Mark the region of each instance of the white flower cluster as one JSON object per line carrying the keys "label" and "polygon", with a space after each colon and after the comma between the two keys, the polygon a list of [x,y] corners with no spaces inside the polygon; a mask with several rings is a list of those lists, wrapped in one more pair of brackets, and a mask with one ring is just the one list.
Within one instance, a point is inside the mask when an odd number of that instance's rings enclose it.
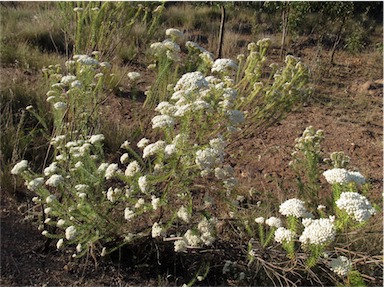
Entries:
{"label": "white flower cluster", "polygon": [[324,172],[323,174],[328,183],[333,184],[347,184],[353,182],[360,185],[365,183],[366,181],[364,177],[361,173],[352,171],[349,171],[343,168],[334,168]]}
{"label": "white flower cluster", "polygon": [[213,63],[214,57],[214,55],[210,52],[202,47],[196,43],[192,41],[187,41],[185,45],[189,51],[200,53],[199,55],[203,60],[204,61],[208,61],[209,63]]}
{"label": "white flower cluster", "polygon": [[127,167],[125,171],[125,176],[130,177],[132,177],[139,172],[140,172],[140,167],[139,163],[135,160],[131,162],[130,162]]}
{"label": "white flower cluster", "polygon": [[[271,227],[279,228],[282,227],[282,222],[280,218],[274,217],[273,216],[265,220],[265,224]],[[260,221],[261,223],[261,218]]]}
{"label": "white flower cluster", "polygon": [[165,231],[161,226],[159,223],[155,222],[152,227],[152,237],[154,238],[162,236],[165,236]]}
{"label": "white flower cluster", "polygon": [[320,245],[328,243],[332,241],[335,237],[336,233],[336,229],[334,223],[334,217],[325,218],[315,219],[316,220],[305,218],[302,222],[305,228],[302,234],[298,240],[304,245],[311,244]]}
{"label": "white flower cluster", "polygon": [[296,234],[292,231],[283,227],[278,227],[274,233],[274,237],[276,242],[281,243],[288,243],[292,241],[296,236]]}
{"label": "white flower cluster", "polygon": [[305,218],[312,217],[312,213],[311,215],[307,210],[304,205],[305,202],[301,200],[294,198],[287,200],[283,203],[280,205],[279,210],[280,213],[285,216],[293,216],[297,218]]}
{"label": "white flower cluster", "polygon": [[181,50],[180,46],[175,42],[174,43],[175,37],[171,36],[174,39],[165,39],[164,41],[151,44],[150,47],[156,57],[162,57],[164,54],[168,59],[176,62],[180,60],[180,56],[179,54]]}
{"label": "white flower cluster", "polygon": [[236,63],[231,59],[218,59],[213,63],[211,71],[213,73],[215,72],[220,73],[226,73],[230,71],[237,71],[238,67]]}
{"label": "white flower cluster", "polygon": [[[50,65],[48,69],[44,69],[44,73],[45,71],[55,83],[51,85],[51,90],[47,92],[47,96],[46,101],[52,104],[52,106],[56,111],[62,112],[68,108],[69,104],[74,105],[80,104],[78,99],[84,98],[79,93],[79,91],[84,93],[83,86],[84,88],[83,78],[90,78],[95,81],[90,85],[95,85],[99,82],[99,78],[102,77],[106,67],[110,66],[110,64],[106,62],[101,63],[92,56],[84,55],[74,55],[72,59],[66,61],[65,65],[70,73],[66,75],[59,74],[61,67]],[[90,105],[94,101],[89,101]],[[85,110],[90,107],[84,107]],[[83,105],[84,101],[80,103]]]}
{"label": "white flower cluster", "polygon": [[176,252],[182,252],[186,250],[188,246],[193,247],[198,247],[203,244],[207,246],[212,245],[215,240],[214,234],[215,232],[215,225],[217,221],[216,218],[207,219],[204,217],[198,224],[197,230],[193,231],[189,229],[187,231],[184,235],[183,238],[174,242],[174,248]]}
{"label": "white flower cluster", "polygon": [[347,276],[349,272],[352,268],[352,263],[347,257],[343,256],[340,256],[336,259],[332,259],[330,263],[330,268],[333,272],[342,277],[343,277]]}
{"label": "white flower cluster", "polygon": [[28,162],[27,160],[23,160],[21,161],[14,166],[11,171],[11,174],[15,175],[19,175],[20,174],[28,168]]}
{"label": "white flower cluster", "polygon": [[225,143],[222,138],[215,138],[217,139],[212,139],[210,142],[210,147],[208,147],[204,149],[198,150],[196,153],[196,157],[195,162],[197,165],[202,171],[202,175],[206,175],[215,168],[223,162],[225,153],[224,151]]}
{"label": "white flower cluster", "polygon": [[96,59],[88,55],[77,54],[79,55],[74,55],[73,58],[77,62],[83,65],[88,66],[96,66],[100,64]]}
{"label": "white flower cluster", "polygon": [[137,72],[129,72],[127,75],[130,80],[134,82],[136,82],[141,78],[141,74]]}
{"label": "white flower cluster", "polygon": [[32,191],[36,191],[39,187],[43,185],[44,181],[44,178],[43,177],[39,177],[37,178],[36,178],[28,182],[26,182],[26,185],[28,189]]}
{"label": "white flower cluster", "polygon": [[256,219],[255,217],[255,222],[258,224],[264,224],[265,222],[265,218],[263,217],[257,217]]}
{"label": "white flower cluster", "polygon": [[118,188],[114,188],[110,187],[107,192],[106,195],[108,200],[112,202],[115,202],[120,194],[122,193],[122,190]]}
{"label": "white flower cluster", "polygon": [[208,82],[205,78],[205,77],[201,72],[197,71],[196,72],[192,72],[184,74],[178,81],[175,86],[174,88],[175,92],[179,91],[190,92],[202,89],[208,87]]}
{"label": "white flower cluster", "polygon": [[348,215],[357,221],[361,223],[366,221],[377,212],[375,210],[371,205],[366,197],[356,192],[343,192],[340,197],[336,202],[337,207],[340,209],[345,210]]}
{"label": "white flower cluster", "polygon": [[316,150],[314,151],[320,151],[320,145],[322,141],[324,138],[324,131],[322,130],[318,130],[316,131],[313,126],[308,126],[304,131],[301,137],[295,139],[296,144],[295,145],[295,149],[298,150],[304,150],[305,152],[306,147],[311,146]]}
{"label": "white flower cluster", "polygon": [[163,152],[167,142],[160,140],[156,142],[148,145],[144,148],[143,153],[143,158],[146,158],[161,152]]}
{"label": "white flower cluster", "polygon": [[166,128],[170,127],[171,128],[175,125],[175,121],[174,120],[171,116],[167,115],[156,115],[152,120],[152,127],[153,129],[158,128]]}
{"label": "white flower cluster", "polygon": [[48,186],[56,187],[63,182],[64,182],[64,180],[63,176],[57,174],[53,174],[46,182],[45,184]]}
{"label": "white flower cluster", "polygon": [[75,238],[77,234],[77,231],[75,226],[68,226],[70,227],[66,228],[65,232],[65,236],[67,240],[71,240]]}
{"label": "white flower cluster", "polygon": [[184,221],[184,222],[189,223],[191,216],[189,212],[188,213],[188,209],[183,206],[181,206],[178,211],[177,214],[178,217]]}
{"label": "white flower cluster", "polygon": [[208,220],[208,219],[204,217],[198,224],[198,229],[201,234],[200,237],[201,241],[207,246],[210,246],[215,240],[214,234],[215,232],[215,225],[217,221],[216,218],[212,218]]}
{"label": "white flower cluster", "polygon": [[105,177],[107,180],[111,179],[117,174],[121,173],[121,172],[118,167],[118,164],[114,163],[110,164],[109,164],[105,171]]}
{"label": "white flower cluster", "polygon": [[183,37],[184,36],[183,32],[182,32],[179,30],[174,28],[170,28],[166,30],[166,35],[171,37],[175,39],[178,39]]}
{"label": "white flower cluster", "polygon": [[189,229],[184,235],[184,240],[186,241],[187,245],[188,247],[188,245],[192,247],[199,247],[201,243],[201,240],[199,235],[195,232]]}

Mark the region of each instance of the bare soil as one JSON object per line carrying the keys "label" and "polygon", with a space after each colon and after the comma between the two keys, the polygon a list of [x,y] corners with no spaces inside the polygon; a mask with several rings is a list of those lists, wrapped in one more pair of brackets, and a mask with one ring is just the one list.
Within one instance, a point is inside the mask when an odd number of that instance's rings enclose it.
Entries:
{"label": "bare soil", "polygon": [[[288,165],[295,138],[299,137],[307,126],[311,125],[317,129],[324,129],[326,138],[323,145],[324,155],[334,151],[344,151],[351,159],[351,165],[367,177],[372,186],[372,192],[369,196],[372,201],[382,207],[383,169],[383,84],[382,63],[377,63],[381,57],[373,56],[373,52],[353,56],[339,51],[336,55],[336,65],[324,64],[320,67],[313,65],[316,53],[316,47],[305,47],[300,50],[302,60],[310,65],[315,72],[312,96],[300,107],[279,123],[242,141],[231,155],[238,160],[237,168],[240,180],[244,190],[252,187],[257,189],[263,197],[272,192],[281,201],[295,193],[293,187],[295,178]],[[127,259],[105,258],[96,265],[91,257],[77,262],[67,253],[55,250],[55,246],[45,247],[46,239],[31,223],[24,220],[28,207],[28,196],[19,191],[18,196],[1,196],[1,286],[74,286],[78,285],[91,286],[140,286],[177,284],[178,280],[170,270],[168,277],[162,273],[161,281],[157,276],[161,270],[154,259],[152,266],[131,266]],[[140,105],[125,97],[113,97],[106,103],[120,122],[128,124],[131,118],[126,112]],[[382,213],[376,215],[372,225],[376,228],[376,232],[382,232]],[[383,242],[380,234],[372,244],[378,246]],[[371,281],[375,285],[382,285],[382,277]],[[374,248],[367,243],[366,249],[369,254]],[[229,286],[230,282],[220,282]],[[327,70],[320,73],[320,68]]]}

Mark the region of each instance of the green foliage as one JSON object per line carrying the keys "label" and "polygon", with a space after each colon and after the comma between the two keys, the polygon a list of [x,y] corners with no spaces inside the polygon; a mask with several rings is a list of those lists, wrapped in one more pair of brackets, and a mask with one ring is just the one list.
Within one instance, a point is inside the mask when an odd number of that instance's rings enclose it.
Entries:
{"label": "green foliage", "polygon": [[366,285],[362,277],[360,272],[357,270],[353,270],[349,272],[348,277],[348,286],[355,287],[362,287],[366,286]]}
{"label": "green foliage", "polygon": [[299,191],[298,193],[300,197],[313,204],[319,204],[320,179],[320,175],[319,165],[322,161],[321,144],[324,138],[324,133],[321,129],[316,131],[311,125],[303,133],[301,137],[296,139],[295,149],[292,155],[293,159],[290,164],[297,176],[297,182]]}
{"label": "green foliage", "polygon": [[[102,3],[96,2],[82,2],[78,3],[72,2],[58,2],[58,7],[62,11],[62,15],[66,28],[65,32],[69,42],[74,43],[74,54],[89,54],[94,51],[100,51],[105,58],[110,59],[116,53],[120,53],[121,47],[125,47],[130,41],[143,43],[152,37],[159,23],[159,19],[161,15],[163,7],[152,4],[141,4],[130,2],[106,2]],[[144,26],[146,31],[144,34],[132,39],[131,35],[135,24],[139,24]]]}

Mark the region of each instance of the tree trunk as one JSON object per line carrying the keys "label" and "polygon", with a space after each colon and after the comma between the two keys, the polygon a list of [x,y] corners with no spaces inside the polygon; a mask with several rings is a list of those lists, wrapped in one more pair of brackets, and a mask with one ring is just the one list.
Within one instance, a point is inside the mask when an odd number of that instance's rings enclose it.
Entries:
{"label": "tree trunk", "polygon": [[346,21],[346,17],[344,17],[342,22],[340,26],[337,34],[336,39],[332,48],[331,52],[330,63],[333,64],[334,64],[334,57],[336,50],[337,47],[341,40],[342,36],[343,29]]}
{"label": "tree trunk", "polygon": [[288,1],[284,6],[283,8],[282,15],[282,39],[281,44],[280,57],[283,58],[283,55],[285,48],[286,37],[288,33],[288,25],[290,5]]}
{"label": "tree trunk", "polygon": [[221,58],[222,56],[222,51],[223,41],[224,33],[225,15],[225,9],[224,5],[221,5],[221,21],[220,25],[219,40],[218,48],[217,53],[217,57],[215,58]]}

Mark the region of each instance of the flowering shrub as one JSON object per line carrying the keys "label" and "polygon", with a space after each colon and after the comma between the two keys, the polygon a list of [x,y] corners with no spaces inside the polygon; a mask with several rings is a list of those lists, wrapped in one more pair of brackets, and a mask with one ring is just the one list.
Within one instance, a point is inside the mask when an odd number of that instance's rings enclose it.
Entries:
{"label": "flowering shrub", "polygon": [[[223,243],[228,231],[222,228],[230,220],[238,230],[244,225],[247,233],[231,239],[240,246],[240,256],[246,255],[248,262],[239,267],[242,271],[237,278],[243,281],[258,263],[267,264],[259,254],[271,248],[288,257],[293,264],[301,263],[306,268],[311,268],[320,263],[325,251],[332,248],[339,235],[366,222],[375,212],[367,199],[355,191],[366,181],[360,173],[340,169],[325,171],[324,175],[334,190],[331,208],[314,205],[310,200],[312,194],[307,192],[298,193],[305,198],[290,198],[279,206],[280,216],[258,217],[252,221],[244,221],[238,212],[240,203],[244,198],[237,193],[238,182],[227,155],[228,144],[244,125],[249,128],[251,124],[270,123],[280,118],[295,101],[304,94],[308,71],[298,59],[288,56],[283,70],[271,65],[271,77],[265,81],[262,72],[269,39],[249,44],[250,54],[245,61],[241,56],[238,63],[229,59],[212,60],[209,53],[189,42],[188,49],[199,51],[204,65],[198,70],[188,71],[173,81],[166,81],[165,97],[156,104],[155,110],[158,114],[152,118],[152,129],[159,131],[159,138],[152,141],[144,137],[134,146],[128,140],[121,144],[122,154],[117,162],[106,162],[103,150],[104,135],[97,133],[97,113],[105,81],[112,77],[108,75],[109,63],[98,61],[98,56],[77,55],[67,63],[68,74],[63,77],[58,66],[44,71],[53,82],[47,95],[55,117],[55,133],[50,142],[55,152],[54,161],[40,173],[33,172],[24,159],[13,167],[12,174],[22,176],[27,187],[37,195],[33,200],[41,210],[42,234],[56,240],[57,250],[71,245],[72,256],[78,258],[86,254],[105,256],[124,245],[133,245],[145,239],[157,243],[165,240],[177,254],[190,250],[213,249]],[[304,191],[320,177],[319,163],[321,158],[320,144],[324,133],[309,127],[297,141],[292,165],[300,175],[300,168],[310,166],[311,170],[302,177],[309,176],[309,181],[300,180],[299,191]],[[166,30],[171,39],[151,45],[155,56],[168,62],[167,70],[177,61],[181,48],[177,43],[183,36],[176,30]],[[228,277],[235,268],[231,261],[226,261],[222,272]],[[349,273],[331,263],[330,268],[340,275]],[[203,264],[201,268],[206,273],[209,268]],[[137,80],[136,75],[131,73],[130,77]]]}
{"label": "flowering shrub", "polygon": [[[245,126],[243,134],[250,129],[254,131],[259,128],[264,128],[280,120],[301,100],[308,94],[308,86],[309,70],[297,57],[287,56],[284,67],[280,67],[276,64],[271,64],[268,68],[269,78],[265,78],[262,72],[266,65],[266,54],[271,43],[270,39],[264,39],[248,45],[249,54],[247,57],[242,54],[237,57],[237,61],[230,59],[214,59],[213,54],[194,42],[190,41],[182,42],[184,36],[180,30],[173,29],[166,32],[167,36],[174,35],[164,41],[153,43],[151,49],[154,60],[148,67],[156,71],[156,79],[147,93],[146,105],[155,106],[160,102],[169,100],[169,87],[174,86],[179,77],[179,73],[185,73],[182,77],[200,72],[200,77],[206,77],[212,84],[216,81],[217,86],[225,86],[234,90],[226,93],[221,103],[222,107],[233,107],[228,113],[234,121],[245,121]],[[184,44],[187,50],[186,56],[182,48]],[[237,110],[242,111],[240,115]]]}

